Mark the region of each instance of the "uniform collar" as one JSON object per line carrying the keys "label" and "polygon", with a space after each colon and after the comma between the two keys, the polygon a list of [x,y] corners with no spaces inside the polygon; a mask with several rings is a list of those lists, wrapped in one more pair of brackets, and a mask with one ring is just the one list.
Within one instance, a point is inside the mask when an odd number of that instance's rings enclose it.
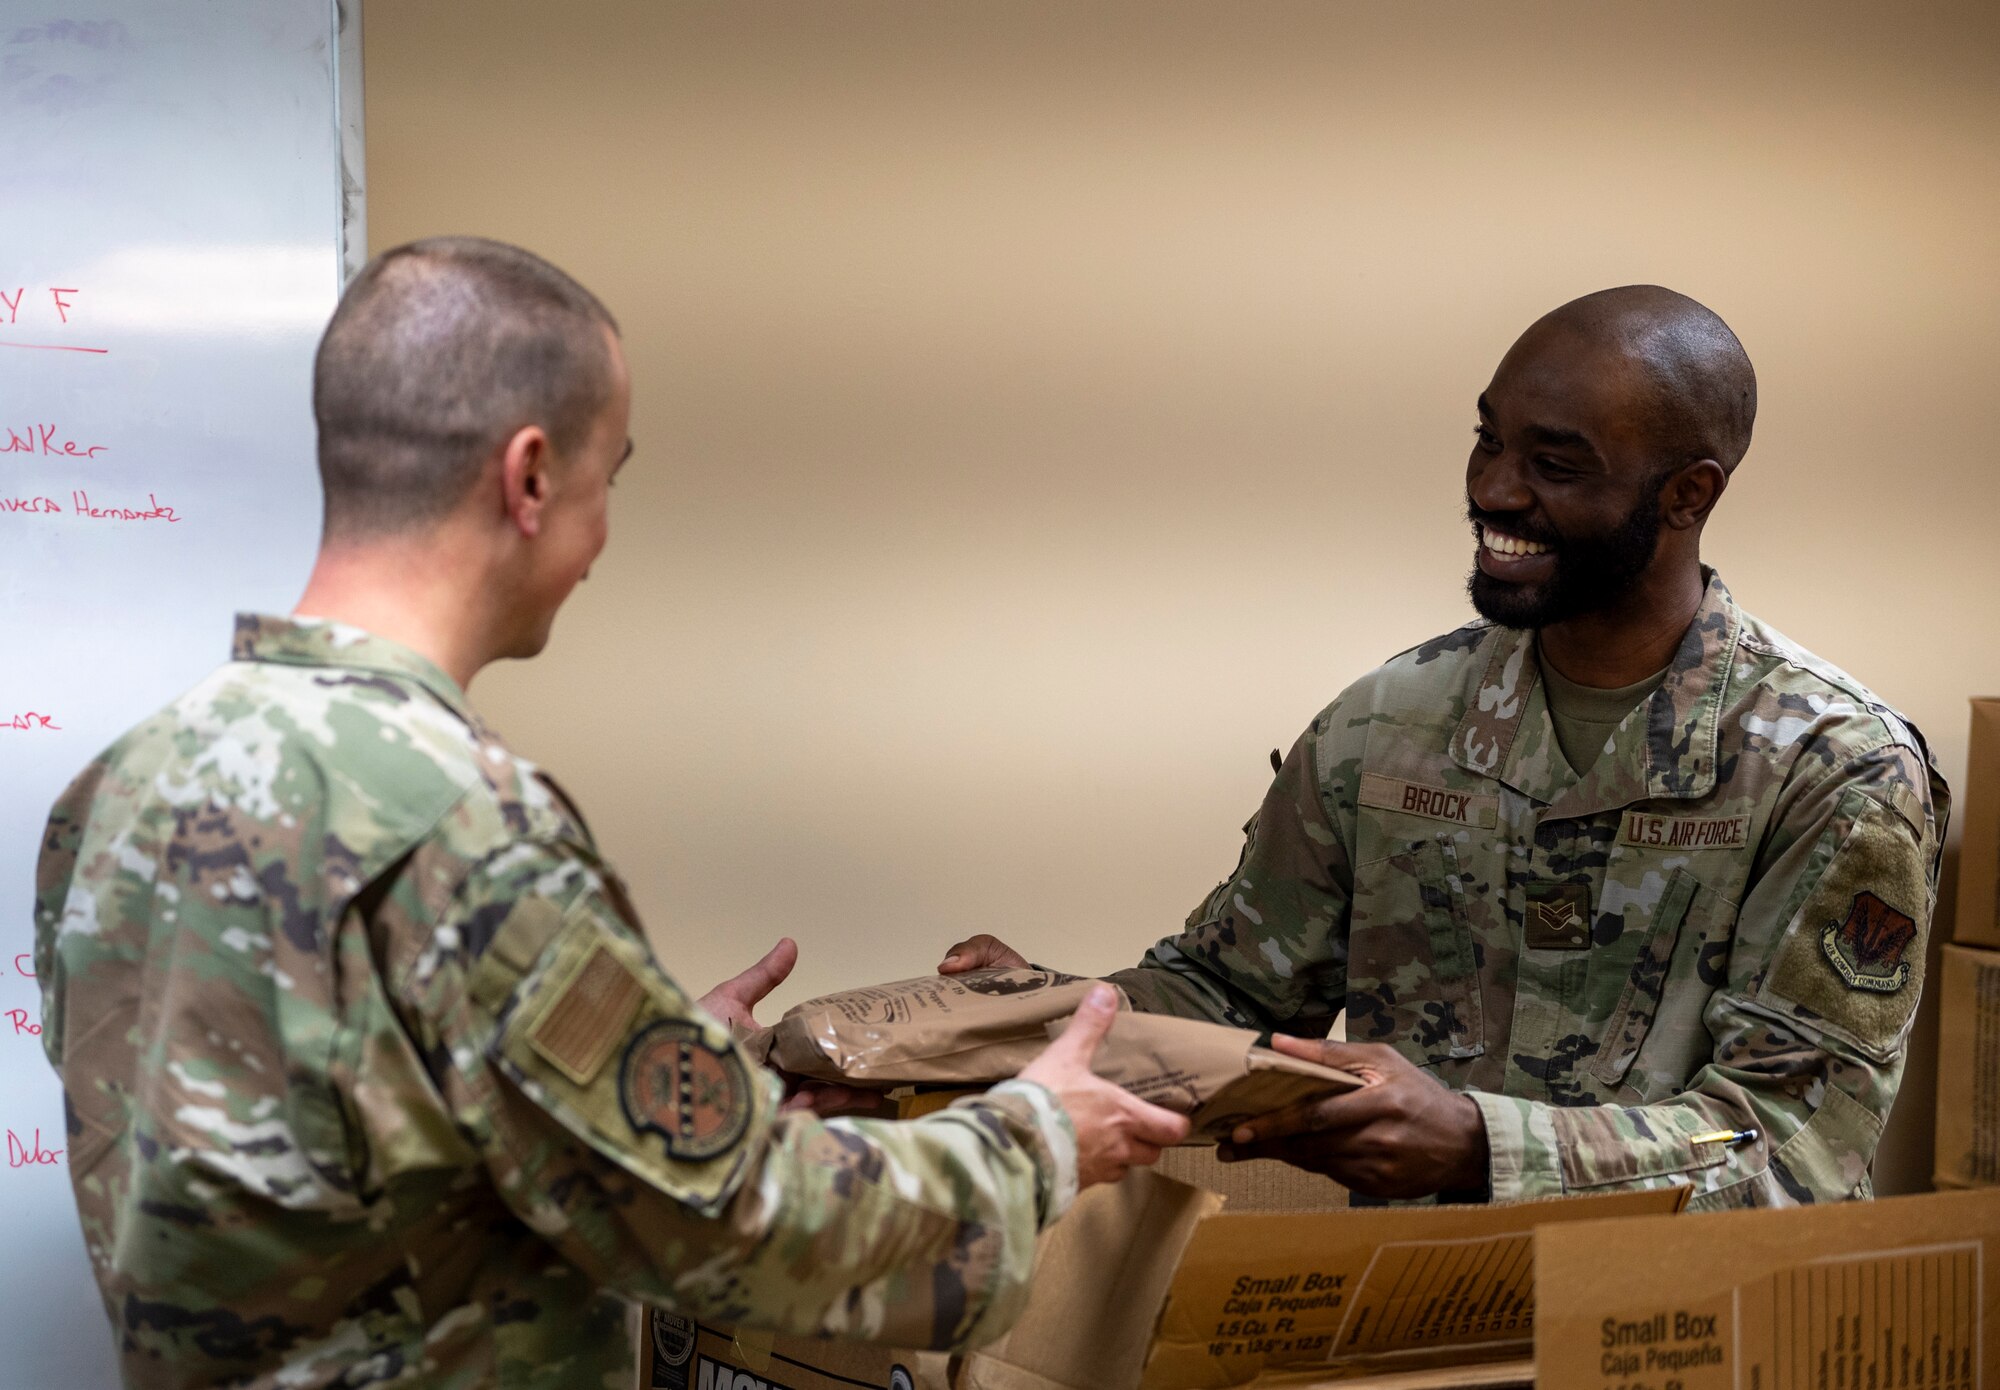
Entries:
{"label": "uniform collar", "polygon": [[240,613],[236,616],[232,655],[234,660],[376,672],[415,681],[469,724],[478,724],[463,689],[433,662],[413,650],[353,626],[324,619]]}
{"label": "uniform collar", "polygon": [[1721,578],[1706,567],[1704,596],[1659,688],[1616,728],[1610,746],[1585,778],[1579,779],[1560,755],[1531,631],[1494,627],[1484,643],[1488,655],[1449,745],[1453,761],[1472,772],[1494,778],[1549,807],[1547,818],[1582,817],[1648,799],[1695,799],[1708,795],[1717,784],[1717,730],[1743,619]]}

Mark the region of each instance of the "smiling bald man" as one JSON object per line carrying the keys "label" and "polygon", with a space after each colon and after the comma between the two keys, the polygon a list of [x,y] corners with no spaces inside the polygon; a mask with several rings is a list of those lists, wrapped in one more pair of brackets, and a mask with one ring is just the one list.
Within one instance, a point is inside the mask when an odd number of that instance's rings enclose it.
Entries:
{"label": "smiling bald man", "polygon": [[[1224,1156],[1272,1156],[1330,1174],[1368,1198],[1514,1199],[1624,1187],[1691,1184],[1696,1207],[1772,1205],[1870,1196],[1869,1164],[1900,1079],[1920,986],[1949,795],[1916,728],[1857,683],[1742,611],[1699,553],[1700,534],[1750,443],[1757,393],[1750,361],[1728,325],[1694,299],[1654,286],[1630,286],[1589,295],[1546,314],[1511,347],[1481,396],[1465,491],[1478,549],[1468,591],[1480,620],[1400,654],[1339,695],[1284,758],[1234,871],[1138,967],[1112,976],[1141,1008],[1274,1030],[1281,1048],[1369,1075],[1375,1085],[1245,1127]],[[985,935],[950,948],[948,972],[1021,959]],[[1350,1043],[1317,1042],[1344,1010]]]}

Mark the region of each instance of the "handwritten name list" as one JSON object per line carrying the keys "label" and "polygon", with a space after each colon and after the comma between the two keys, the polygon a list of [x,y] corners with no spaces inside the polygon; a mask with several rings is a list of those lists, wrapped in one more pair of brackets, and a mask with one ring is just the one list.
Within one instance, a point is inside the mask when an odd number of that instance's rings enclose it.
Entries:
{"label": "handwritten name list", "polygon": [[[0,475],[0,519],[73,518],[89,522],[177,524],[184,518],[175,506],[148,490],[142,502],[135,493],[116,492],[92,479],[88,487],[73,478],[51,487],[47,478]],[[0,347],[80,353],[102,357],[111,349],[69,340],[72,330],[88,330],[87,296],[81,288],[49,286],[38,296],[31,287],[16,285],[11,291],[0,285]],[[111,451],[109,446],[89,438],[65,421],[48,419],[0,422],[0,465],[52,461],[94,462]]]}

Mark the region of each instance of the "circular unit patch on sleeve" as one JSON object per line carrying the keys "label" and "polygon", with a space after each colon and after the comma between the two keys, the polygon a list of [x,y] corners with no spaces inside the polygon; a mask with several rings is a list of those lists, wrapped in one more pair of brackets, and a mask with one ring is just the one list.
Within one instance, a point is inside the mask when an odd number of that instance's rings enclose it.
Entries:
{"label": "circular unit patch on sleeve", "polygon": [[753,1098],[746,1067],[737,1052],[710,1044],[699,1025],[684,1019],[661,1019],[646,1027],[626,1046],[621,1065],[619,1095],[625,1118],[635,1131],[658,1133],[669,1156],[687,1162],[705,1162],[729,1151],[745,1133],[753,1114]]}

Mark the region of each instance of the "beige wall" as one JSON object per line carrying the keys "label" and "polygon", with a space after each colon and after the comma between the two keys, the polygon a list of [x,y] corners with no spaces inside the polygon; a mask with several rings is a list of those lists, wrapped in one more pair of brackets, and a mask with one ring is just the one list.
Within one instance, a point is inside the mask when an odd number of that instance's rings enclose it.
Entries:
{"label": "beige wall", "polygon": [[[1705,299],[1735,325],[1760,369],[1763,407],[1756,444],[1710,532],[1708,550],[1745,604],[1902,706],[1928,731],[1949,776],[1962,770],[1967,694],[1997,689],[1993,372],[2000,363],[2000,8],[1968,5],[1102,3],[390,2],[366,10],[371,240],[466,230],[522,241],[575,271],[621,315],[635,375],[637,457],[614,495],[614,542],[541,661],[483,677],[478,703],[576,793],[629,878],[669,968],[701,988],[788,931],[806,960],[782,996],[928,969],[954,935],[999,930],[1038,959],[1092,972],[1129,962],[1231,866],[1267,762],[1341,686],[1388,655],[1461,621],[1470,543],[1459,512],[1473,401],[1511,337],[1547,307],[1602,285],[1657,280]],[[1887,1187],[1919,1185],[1928,1166],[1928,1079],[1919,1065],[1882,1158]]]}

